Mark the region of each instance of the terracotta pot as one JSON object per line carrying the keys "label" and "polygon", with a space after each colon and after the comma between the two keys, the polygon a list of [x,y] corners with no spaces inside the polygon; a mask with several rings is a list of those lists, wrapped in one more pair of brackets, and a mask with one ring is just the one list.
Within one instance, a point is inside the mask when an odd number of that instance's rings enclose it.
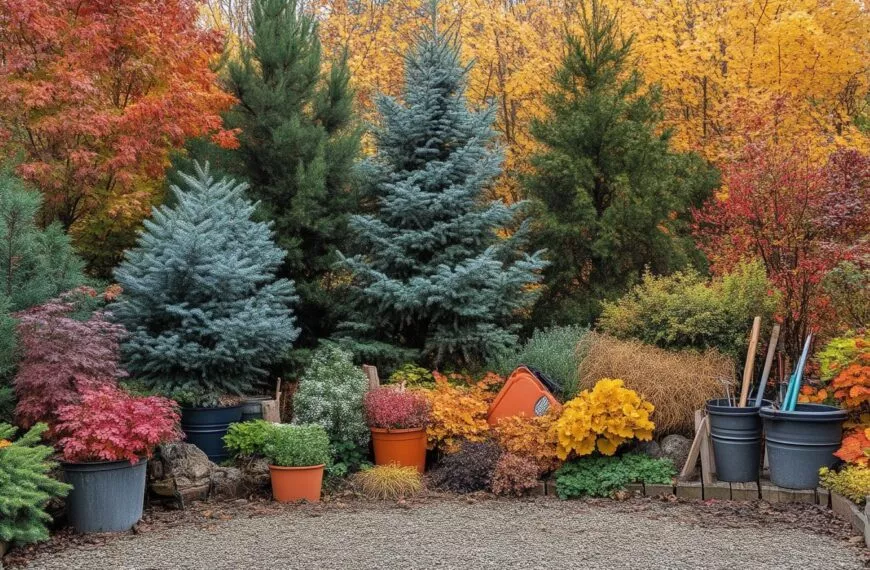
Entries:
{"label": "terracotta pot", "polygon": [[285,467],[269,465],[273,494],[273,498],[278,502],[286,503],[305,499],[310,502],[319,502],[324,471],[324,464],[314,466],[296,467]]}
{"label": "terracotta pot", "polygon": [[387,429],[371,427],[371,431],[376,465],[394,465],[416,467],[421,474],[425,471],[425,464],[427,441],[426,428],[400,429]]}

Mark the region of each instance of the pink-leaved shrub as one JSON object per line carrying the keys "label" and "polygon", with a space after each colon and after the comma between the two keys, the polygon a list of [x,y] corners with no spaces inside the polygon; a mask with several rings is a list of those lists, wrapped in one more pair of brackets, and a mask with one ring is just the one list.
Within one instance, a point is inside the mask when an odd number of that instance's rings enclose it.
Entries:
{"label": "pink-leaved shrub", "polygon": [[413,429],[426,427],[429,421],[430,407],[428,399],[421,393],[388,387],[381,387],[367,392],[364,399],[364,403],[367,423],[370,427],[386,429]]}
{"label": "pink-leaved shrub", "polygon": [[16,419],[26,429],[38,422],[46,422],[54,432],[57,411],[60,407],[77,403],[84,391],[116,386],[118,379],[127,375],[119,363],[119,341],[126,332],[122,326],[109,322],[103,312],[98,310],[82,321],[72,317],[80,308],[75,300],[83,293],[75,290],[33,308],[17,313],[21,357],[14,383],[17,398]]}
{"label": "pink-leaved shrub", "polygon": [[150,458],[155,447],[159,444],[180,439],[182,434],[178,426],[180,419],[176,403],[166,398],[154,396],[146,397],[133,396],[116,387],[103,386],[97,389],[83,391],[78,403],[61,406],[57,411],[58,422],[55,428],[64,460],[73,462],[126,460],[136,463],[141,458]]}

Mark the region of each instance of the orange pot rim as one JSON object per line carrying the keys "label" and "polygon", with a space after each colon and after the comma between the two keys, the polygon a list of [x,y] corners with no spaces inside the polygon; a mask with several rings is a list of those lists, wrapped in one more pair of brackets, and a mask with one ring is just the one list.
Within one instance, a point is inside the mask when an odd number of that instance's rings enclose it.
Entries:
{"label": "orange pot rim", "polygon": [[370,427],[370,431],[377,433],[408,433],[424,431],[427,429],[425,427],[413,428],[384,428]]}
{"label": "orange pot rim", "polygon": [[325,467],[325,464],[314,465],[308,466],[294,467],[290,467],[278,466],[270,464],[269,467],[271,470],[286,471],[294,471],[311,470],[323,468]]}

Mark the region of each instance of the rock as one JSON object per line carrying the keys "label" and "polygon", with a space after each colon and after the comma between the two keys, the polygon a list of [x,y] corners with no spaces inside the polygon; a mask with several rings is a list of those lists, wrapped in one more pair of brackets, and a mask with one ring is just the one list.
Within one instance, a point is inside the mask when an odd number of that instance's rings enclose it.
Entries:
{"label": "rock", "polygon": [[197,499],[207,498],[212,484],[211,479],[216,467],[208,458],[205,453],[192,444],[179,442],[160,446],[156,455],[149,463],[149,487],[156,495],[179,498],[184,502]]}
{"label": "rock", "polygon": [[636,447],[635,450],[639,453],[646,455],[653,458],[659,458],[663,456],[662,450],[660,446],[657,442],[653,441],[647,441],[645,442],[639,442]]}
{"label": "rock", "polygon": [[691,440],[681,435],[671,434],[662,439],[660,445],[662,456],[671,459],[676,469],[681,469],[687,460],[691,446]]}
{"label": "rock", "polygon": [[217,467],[214,471],[211,478],[212,484],[212,496],[217,499],[222,500],[231,500],[246,496],[247,492],[242,471],[235,467]]}
{"label": "rock", "polygon": [[245,488],[250,492],[256,492],[269,487],[271,483],[269,465],[268,459],[259,458],[246,461],[239,465],[243,475]]}

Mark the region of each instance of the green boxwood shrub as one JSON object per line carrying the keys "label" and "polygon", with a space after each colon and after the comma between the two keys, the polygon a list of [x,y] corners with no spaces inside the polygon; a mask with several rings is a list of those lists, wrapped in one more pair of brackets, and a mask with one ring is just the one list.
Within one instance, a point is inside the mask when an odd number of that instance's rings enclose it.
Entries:
{"label": "green boxwood shrub", "polygon": [[264,454],[272,465],[284,467],[302,467],[329,464],[330,460],[330,444],[328,436],[324,428],[319,425],[277,425],[268,431],[264,447]]}
{"label": "green boxwood shrub", "polygon": [[42,435],[48,428],[46,424],[37,424],[17,440],[13,441],[17,429],[11,425],[0,423],[0,540],[8,542],[29,543],[48,539],[49,535],[46,525],[52,519],[44,510],[46,503],[53,497],[65,496],[72,487],[52,478],[49,474],[56,464],[47,459],[55,452],[51,447],[39,444]]}
{"label": "green boxwood shrub", "polygon": [[621,339],[635,339],[667,349],[702,349],[715,348],[731,357],[740,358],[745,354],[748,334],[755,315],[762,316],[762,323],[770,323],[778,303],[778,297],[773,286],[768,280],[763,266],[757,262],[743,263],[733,272],[710,282],[696,271],[691,269],[660,277],[647,273],[643,277],[642,283],[616,302],[605,303],[598,325],[602,331]]}
{"label": "green boxwood shrub", "polygon": [[579,458],[564,465],[556,472],[557,493],[560,498],[566,499],[584,496],[607,497],[631,483],[660,484],[669,484],[677,473],[670,459],[662,458],[658,459],[635,453],[628,453],[620,456],[588,456]]}

